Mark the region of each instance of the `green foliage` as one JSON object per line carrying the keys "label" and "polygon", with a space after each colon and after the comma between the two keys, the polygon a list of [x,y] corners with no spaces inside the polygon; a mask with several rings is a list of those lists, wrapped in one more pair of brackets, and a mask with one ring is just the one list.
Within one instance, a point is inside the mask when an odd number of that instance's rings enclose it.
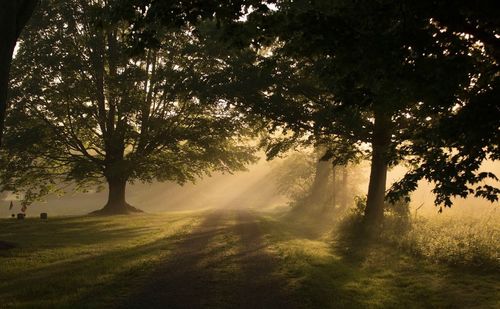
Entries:
{"label": "green foliage", "polygon": [[346,214],[341,218],[339,225],[339,230],[342,238],[348,241],[355,241],[366,242],[383,240],[387,238],[396,237],[396,238],[408,232],[412,225],[409,208],[409,201],[404,200],[400,200],[394,203],[385,203],[384,208],[384,219],[382,223],[381,228],[366,230],[363,223],[367,201],[367,196],[356,196],[354,206],[348,210],[351,212]]}
{"label": "green foliage", "polygon": [[363,219],[366,207],[367,200],[366,196],[354,196],[354,206],[349,209],[349,211],[342,216],[338,222],[337,230],[339,235],[338,236],[340,240],[350,243],[358,243],[356,242],[364,243],[369,241],[378,235],[367,235],[363,222]]}
{"label": "green foliage", "polygon": [[344,218],[339,225],[339,230],[341,238],[349,242],[379,242],[388,244],[418,257],[423,257],[436,263],[465,267],[471,267],[487,269],[499,269],[499,244],[498,240],[500,229],[498,217],[494,213],[482,218],[457,217],[447,217],[421,218],[414,219],[410,218],[409,203],[403,200],[396,203],[388,203],[385,208],[386,214],[380,233],[369,238],[365,234],[361,223],[366,205],[366,197],[357,197],[356,206],[351,209],[352,213]]}
{"label": "green foliage", "polygon": [[176,29],[188,25],[196,25],[204,22],[208,20],[215,21],[218,29],[223,25],[233,25],[239,22],[237,20],[251,11],[261,14],[265,14],[269,12],[269,8],[267,4],[277,2],[274,0],[263,2],[259,0],[241,0],[209,2],[205,1],[184,1],[180,2],[159,0],[113,0],[106,3],[111,7],[108,13],[108,17],[115,21],[124,21],[130,25],[131,30],[127,35],[127,39],[131,44],[132,49],[139,52],[146,48],[155,47],[161,44],[162,39],[163,41],[161,30]]}
{"label": "green foliage", "polygon": [[413,222],[411,221],[410,214],[410,200],[401,199],[394,202],[390,202],[386,203],[384,217],[382,233],[381,238],[390,238],[397,235],[405,235],[412,227]]}
{"label": "green foliage", "polygon": [[420,258],[424,258],[434,263],[473,268],[499,270],[499,244],[500,229],[498,216],[494,213],[486,217],[476,218],[463,216],[459,217],[445,217],[441,215],[431,218],[420,217],[416,219],[410,217],[408,202],[403,201],[393,204],[386,204],[386,214],[383,224],[383,228],[378,231],[380,233],[367,235],[362,224],[363,217],[366,201],[366,197],[357,197],[355,207],[351,209],[351,213],[343,218],[340,222],[338,228],[339,237],[344,242],[361,244],[378,243],[387,245]]}
{"label": "green foliage", "polygon": [[183,183],[214,171],[230,172],[245,169],[245,164],[255,161],[254,147],[248,145],[248,138],[255,133],[247,118],[236,108],[231,100],[218,97],[211,89],[224,82],[224,72],[228,65],[225,59],[228,55],[209,39],[194,36],[190,27],[178,27],[162,33],[161,39],[155,49],[148,49],[139,54],[131,54],[127,36],[130,29],[126,23],[110,23],[105,19],[111,9],[101,1],[92,2],[76,0],[67,2],[46,1],[33,18],[22,38],[12,71],[12,107],[6,125],[5,147],[1,156],[3,190],[22,191],[27,202],[53,191],[62,190],[61,183],[75,183],[78,190],[116,179],[147,182],[155,180]]}
{"label": "green foliage", "polygon": [[[278,10],[270,14],[255,13],[241,26],[261,31],[246,30],[251,42],[264,46],[260,63],[263,76],[268,76],[260,90],[263,95],[261,100],[246,100],[252,111],[262,114],[273,123],[271,128],[293,133],[290,138],[296,142],[314,144],[324,140],[336,140],[367,156],[366,143],[381,147],[388,165],[406,161],[415,166],[403,181],[392,188],[391,199],[396,201],[415,189],[418,180],[425,178],[436,183],[436,204],[450,205],[452,196],[467,196],[471,194],[495,201],[499,193],[498,188],[479,183],[485,178],[495,179],[495,175],[479,173],[479,165],[485,159],[498,159],[499,112],[498,103],[498,20],[487,8],[494,3],[487,1],[477,6],[461,1],[455,5],[447,1],[432,2],[428,1],[278,1]],[[375,140],[377,119],[385,119],[381,134],[389,140],[381,145]],[[272,157],[280,150],[288,150],[287,144],[280,138],[270,149]],[[339,156],[343,161],[352,158],[353,151],[341,151]],[[479,119],[487,115],[484,122]],[[477,43],[478,38],[484,46]]]}
{"label": "green foliage", "polygon": [[401,199],[399,200],[394,202],[390,202],[386,204],[385,210],[391,215],[398,218],[398,219],[404,221],[402,222],[407,222],[410,218],[410,200],[408,199]]}
{"label": "green foliage", "polygon": [[455,107],[456,111],[447,116],[442,117],[436,126],[424,129],[419,135],[416,142],[406,147],[409,152],[418,155],[409,160],[411,169],[404,178],[393,186],[390,198],[399,198],[402,192],[408,192],[415,189],[419,180],[424,179],[435,184],[433,192],[436,196],[436,203],[450,207],[452,203],[451,196],[466,198],[471,195],[484,198],[492,202],[498,201],[500,190],[495,184],[499,181],[495,174],[485,171],[478,172],[484,160],[494,161],[500,158],[499,136],[500,130],[500,105],[498,104],[500,80],[496,76],[487,89],[483,90],[476,89],[478,94],[469,99],[468,105]]}
{"label": "green foliage", "polygon": [[[335,174],[333,171],[333,162],[332,158],[328,157],[329,153],[318,150],[302,149],[302,150],[289,153],[277,167],[272,170],[275,175],[277,186],[280,193],[288,197],[292,208],[312,211],[313,216],[330,209],[337,215],[341,212],[345,211],[344,206],[349,207],[358,191],[356,180],[357,182],[361,176],[357,165],[339,166],[335,166]],[[334,193],[335,194],[336,206],[333,205]]]}
{"label": "green foliage", "polygon": [[367,196],[356,196],[355,199],[355,203],[353,208],[351,209],[353,216],[358,217],[362,217],[365,211],[367,198],[365,197]]}

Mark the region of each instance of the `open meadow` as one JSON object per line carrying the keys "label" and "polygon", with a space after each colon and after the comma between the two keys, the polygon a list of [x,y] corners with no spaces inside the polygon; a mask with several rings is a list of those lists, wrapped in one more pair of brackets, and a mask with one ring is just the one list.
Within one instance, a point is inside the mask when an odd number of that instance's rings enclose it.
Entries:
{"label": "open meadow", "polygon": [[[70,217],[52,218],[45,222],[37,219],[15,220],[1,219],[0,238],[14,244],[15,248],[0,250],[0,308],[282,308],[497,308],[500,304],[500,274],[498,266],[498,239],[499,225],[496,221],[489,231],[473,239],[479,242],[488,264],[474,265],[476,258],[467,265],[450,265],[442,255],[444,250],[467,258],[469,249],[453,242],[456,227],[439,229],[439,243],[421,243],[417,239],[428,238],[436,229],[412,231],[406,236],[416,240],[411,244],[416,254],[388,242],[373,243],[348,241],[337,234],[342,231],[302,220],[291,220],[286,213],[230,209],[107,217]],[[429,249],[435,246],[442,250]]]}
{"label": "open meadow", "polygon": [[259,309],[395,308],[500,309],[500,12],[497,1],[403,0],[223,0],[219,1],[111,0],[0,0],[0,309],[20,308]]}

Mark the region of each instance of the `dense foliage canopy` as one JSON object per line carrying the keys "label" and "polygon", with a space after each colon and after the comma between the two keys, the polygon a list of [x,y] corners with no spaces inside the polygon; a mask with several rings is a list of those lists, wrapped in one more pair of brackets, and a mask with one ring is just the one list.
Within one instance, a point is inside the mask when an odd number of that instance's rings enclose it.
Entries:
{"label": "dense foliage canopy", "polygon": [[[396,200],[415,189],[418,181],[423,178],[435,183],[436,203],[451,206],[451,197],[472,194],[494,201],[498,199],[499,189],[483,183],[486,178],[497,180],[495,175],[480,171],[481,161],[498,159],[500,124],[498,97],[498,18],[489,8],[492,4],[487,1],[477,6],[465,2],[431,1],[278,1],[277,9],[272,14],[264,15],[257,12],[241,25],[240,38],[248,36],[251,42],[263,42],[260,48],[268,51],[262,55],[261,67],[269,83],[261,90],[263,101],[247,100],[253,111],[267,117],[277,128],[294,131],[293,140],[298,136],[314,142],[335,141],[334,147],[347,148],[354,146],[355,151],[336,151],[347,160],[370,145],[372,167],[367,206],[367,216],[373,209],[375,219],[382,215],[387,167],[399,163],[409,163],[410,171],[404,179],[392,187],[391,197]],[[291,144],[290,139],[282,138],[271,149],[273,153],[287,149]]]}
{"label": "dense foliage canopy", "polygon": [[245,121],[245,117],[226,100],[220,100],[206,94],[212,83],[224,83],[221,73],[226,65],[216,46],[192,35],[188,26],[163,32],[159,47],[132,55],[125,37],[130,28],[124,23],[111,24],[104,21],[109,9],[100,1],[75,1],[61,3],[54,1],[49,2],[37,12],[22,39],[19,51],[14,61],[12,107],[7,125],[5,147],[2,152],[2,187],[7,190],[26,191],[26,202],[57,188],[63,183],[71,182],[81,189],[107,180],[110,187],[110,200],[114,191],[123,196],[126,181],[173,181],[184,183],[211,171],[229,171],[241,169],[254,159],[252,146],[244,145],[243,141],[253,130]]}
{"label": "dense foliage canopy", "polygon": [[[499,160],[500,107],[498,103],[499,17],[492,1],[408,1],[288,0],[264,1],[248,0],[215,2],[142,0],[76,1],[66,6],[47,0],[22,42],[14,74],[13,110],[9,126],[8,151],[4,151],[5,188],[30,187],[38,177],[52,183],[48,175],[74,180],[82,187],[103,175],[106,179],[173,180],[183,183],[208,170],[240,168],[252,159],[238,138],[256,128],[244,121],[262,117],[271,133],[265,141],[270,158],[298,145],[320,146],[328,150],[324,157],[340,164],[368,156],[372,159],[366,215],[370,221],[379,221],[383,213],[387,168],[404,162],[410,168],[405,178],[392,186],[388,196],[393,200],[407,196],[422,178],[435,183],[436,204],[451,205],[453,196],[465,197],[471,194],[495,201],[500,193],[499,189],[484,181],[497,179],[494,174],[480,171],[483,160]],[[49,187],[36,185],[41,193]]]}

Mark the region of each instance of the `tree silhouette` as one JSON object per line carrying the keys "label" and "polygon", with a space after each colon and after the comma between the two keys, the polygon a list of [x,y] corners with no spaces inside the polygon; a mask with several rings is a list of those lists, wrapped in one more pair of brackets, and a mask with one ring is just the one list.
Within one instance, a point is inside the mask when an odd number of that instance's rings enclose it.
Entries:
{"label": "tree silhouette", "polygon": [[0,146],[2,142],[3,130],[7,106],[9,79],[10,68],[13,55],[17,40],[19,39],[21,32],[31,16],[38,2],[37,0],[13,0],[9,1],[4,1],[0,2]]}
{"label": "tree silhouette", "polygon": [[49,2],[34,16],[22,40],[13,68],[13,108],[8,118],[2,162],[3,168],[2,189],[23,191],[26,203],[51,191],[61,190],[61,183],[75,183],[78,190],[106,181],[109,187],[109,199],[101,213],[124,213],[136,210],[125,202],[125,184],[130,181],[175,181],[182,184],[212,171],[229,171],[243,169],[245,164],[254,161],[253,147],[243,145],[243,140],[252,130],[243,117],[227,100],[220,100],[208,94],[213,82],[225,82],[209,78],[212,74],[224,78],[220,73],[225,67],[224,59],[217,57],[218,48],[193,35],[189,27],[174,31],[164,31],[159,47],[132,55],[125,37],[130,28],[125,24],[106,23],[109,8],[99,1],[92,2],[75,0],[63,3]]}
{"label": "tree silhouette", "polygon": [[[391,197],[396,199],[415,189],[417,179],[425,178],[436,181],[436,203],[450,205],[450,197],[457,194],[463,196],[472,193],[493,200],[497,198],[498,190],[490,186],[475,186],[478,182],[494,175],[477,171],[484,158],[498,159],[499,114],[497,100],[498,69],[496,42],[491,38],[499,33],[496,21],[483,5],[476,8],[462,1],[457,9],[448,1],[439,2],[383,1],[278,1],[278,11],[267,15],[257,13],[240,26],[240,35],[267,51],[259,63],[263,80],[260,85],[261,100],[246,100],[252,111],[268,117],[273,127],[310,139],[337,139],[362,151],[369,150],[371,158],[371,173],[364,221],[369,225],[377,225],[382,221],[386,189],[387,169],[392,165],[405,161],[415,163],[414,168],[402,182],[394,186]],[[486,113],[492,114],[479,130],[472,124]],[[467,128],[459,134],[451,128],[463,126]],[[459,184],[459,189],[449,188],[450,184]],[[480,21],[468,21],[472,15]],[[456,150],[462,155],[453,156]],[[274,150],[287,145],[283,143]]]}

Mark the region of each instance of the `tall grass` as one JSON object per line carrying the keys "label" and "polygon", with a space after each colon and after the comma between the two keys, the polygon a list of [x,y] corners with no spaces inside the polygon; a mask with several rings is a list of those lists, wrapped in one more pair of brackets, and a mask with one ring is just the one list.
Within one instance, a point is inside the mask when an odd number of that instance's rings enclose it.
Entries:
{"label": "tall grass", "polygon": [[[500,215],[493,213],[483,216],[449,216],[444,214],[432,216],[412,218],[401,202],[386,209],[384,224],[377,235],[371,235],[370,241],[387,244],[418,257],[422,257],[437,263],[459,266],[500,270]],[[340,234],[351,241],[367,240],[362,238],[367,236],[362,229],[362,217],[367,200],[361,198],[356,200],[356,207],[351,210],[340,223]]]}
{"label": "tall grass", "polygon": [[438,262],[461,266],[470,266],[494,268],[500,271],[500,219],[493,217],[480,219],[463,217],[458,218],[454,217],[436,217],[432,218],[420,218],[413,220],[407,232],[399,235],[388,238],[393,241],[402,249],[416,255]]}

